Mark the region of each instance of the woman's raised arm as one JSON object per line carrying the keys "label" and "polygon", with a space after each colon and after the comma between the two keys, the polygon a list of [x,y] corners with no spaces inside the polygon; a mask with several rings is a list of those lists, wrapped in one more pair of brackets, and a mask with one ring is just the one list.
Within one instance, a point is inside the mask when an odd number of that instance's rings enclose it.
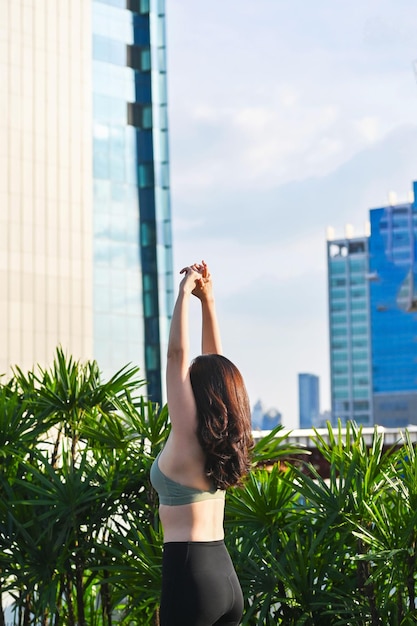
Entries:
{"label": "woman's raised arm", "polygon": [[167,386],[167,398],[171,424],[174,432],[179,431],[187,432],[194,431],[196,420],[196,408],[189,375],[189,303],[192,292],[196,285],[196,280],[201,276],[192,266],[183,268],[181,272],[184,276],[179,285],[179,290],[171,321],[168,345],[166,378]]}
{"label": "woman's raised arm", "polygon": [[191,267],[201,275],[196,281],[196,284],[192,292],[201,302],[202,310],[202,354],[222,354],[222,348],[220,332],[218,323],[214,297],[212,279],[207,265],[203,259],[202,264],[195,264]]}

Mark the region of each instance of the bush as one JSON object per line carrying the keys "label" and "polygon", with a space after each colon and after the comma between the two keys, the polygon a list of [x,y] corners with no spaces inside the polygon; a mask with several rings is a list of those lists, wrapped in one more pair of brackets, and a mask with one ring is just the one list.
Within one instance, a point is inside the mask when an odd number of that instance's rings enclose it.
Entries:
{"label": "bush", "polygon": [[[0,589],[3,601],[14,600],[13,625],[71,626],[158,625],[162,536],[157,511],[157,499],[148,479],[151,463],[162,447],[169,431],[168,413],[139,395],[143,383],[136,368],[125,368],[103,383],[97,362],[77,363],[58,350],[52,368],[24,374],[17,368],[12,379],[0,386]],[[335,434],[329,425],[330,444],[316,434],[316,445],[330,465],[330,479],[324,480],[309,463],[302,465],[279,427],[255,445],[253,470],[242,488],[229,489],[226,502],[226,541],[239,576],[246,601],[243,625],[333,626],[403,625],[416,624],[417,457],[408,433],[401,448],[383,451],[383,435],[375,430],[372,448],[366,448],[360,429],[351,424],[343,435],[340,427]],[[0,626],[5,625],[5,613],[0,603]]]}
{"label": "bush", "polygon": [[316,444],[330,467],[330,479],[324,480],[309,463],[304,467],[291,462],[283,472],[276,464],[270,473],[262,469],[255,469],[244,489],[231,492],[228,497],[227,514],[228,540],[244,590],[248,607],[242,624],[259,625],[357,626],[380,625],[406,626],[416,623],[417,456],[407,431],[402,447],[383,451],[383,434],[375,429],[372,448],[367,449],[360,429],[351,423],[343,436],[340,425],[337,434],[328,426],[330,444],[316,434]]}
{"label": "bush", "polygon": [[[125,368],[103,383],[96,362],[81,363],[67,359],[59,349],[52,370],[25,375],[19,370],[0,390],[0,504],[2,511],[0,526],[0,583],[4,600],[6,591],[14,600],[14,624],[25,626],[31,624],[93,626],[117,624],[156,624],[160,581],[161,537],[155,495],[149,484],[149,471],[152,460],[162,447],[168,428],[167,409],[159,409],[138,394],[143,381],[137,378],[138,370]],[[0,610],[0,624],[4,624],[4,611]]]}

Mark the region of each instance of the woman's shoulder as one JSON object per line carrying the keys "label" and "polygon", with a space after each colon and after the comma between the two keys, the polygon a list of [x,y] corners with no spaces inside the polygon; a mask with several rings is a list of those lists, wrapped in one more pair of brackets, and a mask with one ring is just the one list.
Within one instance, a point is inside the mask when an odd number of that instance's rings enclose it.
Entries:
{"label": "woman's shoulder", "polygon": [[205,463],[205,455],[198,440],[196,431],[190,429],[186,434],[182,430],[179,433],[177,429],[172,428],[168,438],[160,454],[163,465],[167,464],[180,467],[198,465]]}

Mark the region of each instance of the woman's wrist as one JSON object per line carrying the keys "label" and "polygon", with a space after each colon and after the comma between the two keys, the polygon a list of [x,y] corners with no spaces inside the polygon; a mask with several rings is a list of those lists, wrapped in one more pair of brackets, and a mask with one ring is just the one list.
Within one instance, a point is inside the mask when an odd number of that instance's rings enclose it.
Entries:
{"label": "woman's wrist", "polygon": [[210,294],[209,296],[208,294],[199,298],[201,302],[202,305],[214,305],[215,301],[214,295]]}
{"label": "woman's wrist", "polygon": [[179,296],[185,296],[190,297],[192,292],[192,287],[185,284],[180,284],[179,291]]}
{"label": "woman's wrist", "polygon": [[213,309],[215,308],[215,304],[214,299],[210,299],[210,300],[201,301],[201,305],[203,309]]}

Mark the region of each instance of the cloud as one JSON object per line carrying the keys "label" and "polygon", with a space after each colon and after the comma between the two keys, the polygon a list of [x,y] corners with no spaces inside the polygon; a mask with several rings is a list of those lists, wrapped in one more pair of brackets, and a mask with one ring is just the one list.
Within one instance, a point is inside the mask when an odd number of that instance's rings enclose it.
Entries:
{"label": "cloud", "polygon": [[395,31],[404,23],[409,30],[417,18],[417,5],[406,0],[395,4],[390,0],[343,3],[320,0],[313,3],[297,0],[291,3],[261,0],[253,6],[244,0],[227,2],[178,0],[173,11],[168,14],[169,87],[171,154],[174,192],[181,196],[197,191],[201,194],[210,193],[213,187],[230,188],[269,188],[303,178],[325,176],[374,142],[380,141],[401,124],[413,123],[416,119],[417,90],[412,71],[412,60],[417,56],[415,44],[397,37],[397,45],[375,46],[367,36],[369,24],[386,25]]}
{"label": "cloud", "polygon": [[356,126],[361,136],[364,137],[367,142],[373,143],[380,138],[381,134],[381,123],[379,118],[374,116],[366,116],[356,122]]}
{"label": "cloud", "polygon": [[[374,78],[368,81],[378,98],[378,105],[365,107],[367,92],[357,96],[357,102],[327,101],[314,103],[314,99],[306,99],[303,93],[294,97],[294,105],[286,106],[278,89],[269,100],[235,104],[231,101],[223,104],[209,102],[187,103],[174,117],[171,134],[171,156],[174,191],[182,197],[196,192],[203,194],[210,193],[213,188],[231,189],[235,188],[270,189],[290,181],[315,177],[324,177],[373,144],[384,141],[399,125],[397,113],[401,91],[394,86],[384,85]],[[413,94],[417,102],[417,89],[414,85],[410,64],[408,79],[414,89]],[[415,108],[408,104],[413,110],[413,122],[416,118]],[[296,86],[286,87],[295,94]],[[328,98],[331,94],[323,92],[323,98]]]}
{"label": "cloud", "polygon": [[[363,39],[365,43],[371,46],[376,46],[385,50],[394,46],[399,46],[403,47],[405,42],[415,45],[415,25],[412,20],[399,19],[394,11],[387,9],[382,16],[381,13],[370,16],[365,22],[363,28]],[[410,13],[416,8],[413,2],[414,7],[410,5]]]}
{"label": "cloud", "polygon": [[196,224],[189,231],[187,236],[233,240],[248,244],[266,244],[273,241],[278,245],[297,234],[308,233],[314,228],[324,230],[329,225],[343,226],[347,221],[362,225],[367,219],[368,208],[386,203],[388,190],[395,189],[402,195],[407,196],[412,180],[417,177],[417,126],[401,128],[363,150],[325,176],[301,178],[288,183],[269,188],[247,186],[247,181],[242,173],[241,184],[230,188],[220,183],[204,190],[188,189],[186,194],[178,190],[177,206],[174,194],[174,214],[179,214],[182,220],[191,219]]}

